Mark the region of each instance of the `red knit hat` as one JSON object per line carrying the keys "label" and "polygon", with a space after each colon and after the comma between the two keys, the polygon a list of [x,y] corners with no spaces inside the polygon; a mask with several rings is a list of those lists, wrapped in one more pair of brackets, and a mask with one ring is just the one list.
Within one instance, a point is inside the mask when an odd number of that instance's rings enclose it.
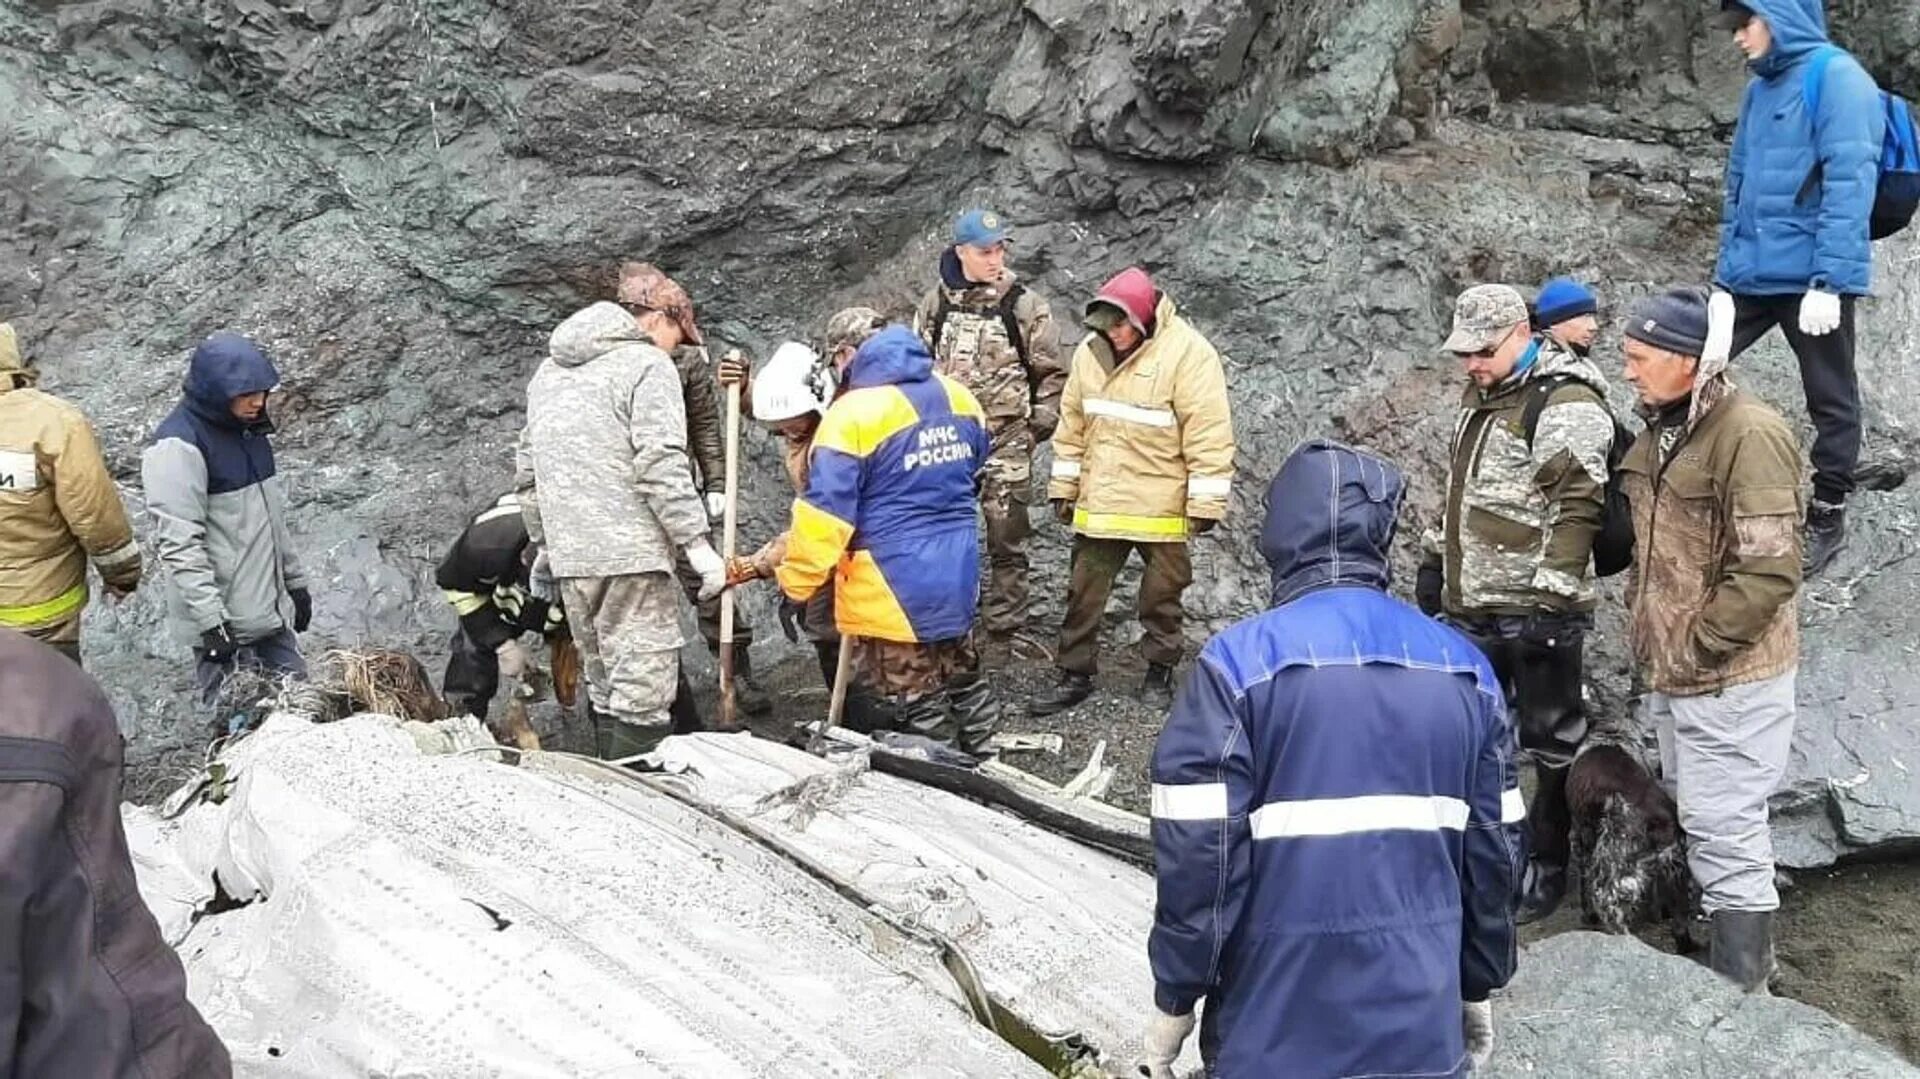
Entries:
{"label": "red knit hat", "polygon": [[1092,313],[1095,305],[1110,305],[1124,313],[1128,322],[1142,334],[1147,334],[1155,318],[1158,293],[1149,275],[1139,267],[1130,267],[1111,278],[1101,287],[1095,298],[1088,306],[1088,314]]}

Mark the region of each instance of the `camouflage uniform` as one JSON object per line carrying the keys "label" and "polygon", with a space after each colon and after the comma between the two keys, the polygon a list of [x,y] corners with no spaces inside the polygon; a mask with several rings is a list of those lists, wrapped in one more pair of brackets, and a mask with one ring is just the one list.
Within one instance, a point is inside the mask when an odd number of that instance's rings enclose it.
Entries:
{"label": "camouflage uniform", "polygon": [[[942,259],[942,283],[929,292],[915,314],[914,327],[935,357],[936,370],[966,386],[979,400],[988,418],[989,452],[981,474],[981,502],[989,564],[988,582],[983,592],[982,618],[990,635],[1006,635],[1025,627],[1029,603],[1028,560],[1025,547],[1031,528],[1028,512],[1033,500],[1031,467],[1037,444],[1050,438],[1059,418],[1059,401],[1068,374],[1048,303],[1036,293],[1020,285],[1010,309],[1027,355],[1011,341],[1001,305],[1015,285],[1011,272],[994,285],[966,283],[951,248]],[[947,310],[944,320],[938,317],[944,300]],[[937,321],[939,340],[931,339]]]}
{"label": "camouflage uniform", "polygon": [[889,641],[867,637],[852,637],[852,677],[844,723],[852,729],[863,731],[898,729],[921,734],[938,741],[952,741],[962,750],[977,755],[985,750],[997,723],[998,710],[982,675],[972,636],[942,641],[918,643]]}
{"label": "camouflage uniform", "polygon": [[669,716],[679,674],[678,651],[684,641],[679,622],[678,589],[668,573],[645,573],[595,578],[564,578],[559,581],[563,604],[585,667],[592,708],[634,729],[626,732],[633,741],[629,753],[645,752],[666,736],[672,726]]}
{"label": "camouflage uniform", "polygon": [[[1523,747],[1535,762],[1538,785],[1528,813],[1529,838],[1538,870],[1530,874],[1526,899],[1529,915],[1555,906],[1570,851],[1565,784],[1568,766],[1588,733],[1582,690],[1584,638],[1596,600],[1590,569],[1592,545],[1602,523],[1614,423],[1606,404],[1606,380],[1596,366],[1547,337],[1536,337],[1510,377],[1492,389],[1466,388],[1454,434],[1442,530],[1424,538],[1428,559],[1443,567],[1445,616],[1482,648],[1501,680]],[[1448,351],[1470,352],[1493,343],[1529,317],[1518,291],[1497,285],[1469,289],[1459,300]],[[1543,379],[1559,381],[1541,409],[1529,441],[1525,413]]]}

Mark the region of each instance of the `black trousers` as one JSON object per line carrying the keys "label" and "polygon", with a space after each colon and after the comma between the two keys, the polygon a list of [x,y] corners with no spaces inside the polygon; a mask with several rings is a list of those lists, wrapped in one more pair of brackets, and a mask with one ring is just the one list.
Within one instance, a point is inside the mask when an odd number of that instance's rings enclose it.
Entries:
{"label": "black trousers", "polygon": [[1861,446],[1861,411],[1855,363],[1855,296],[1841,296],[1841,323],[1838,329],[1824,336],[1810,337],[1799,330],[1800,295],[1772,296],[1736,296],[1732,356],[1739,356],[1778,325],[1798,362],[1808,412],[1816,433],[1809,457],[1814,473],[1814,497],[1824,502],[1840,504],[1855,487],[1854,474]]}
{"label": "black trousers", "polygon": [[453,709],[468,713],[484,721],[487,717],[491,701],[498,691],[500,676],[498,659],[494,650],[480,645],[472,640],[461,626],[457,625],[449,645],[449,661],[443,681],[443,696]]}
{"label": "black trousers", "polygon": [[1500,681],[1523,748],[1534,761],[1538,783],[1527,813],[1528,846],[1535,859],[1560,866],[1568,861],[1571,818],[1565,795],[1566,772],[1587,731],[1582,693],[1584,636],[1591,617],[1538,615],[1531,618],[1449,619],[1484,652]]}

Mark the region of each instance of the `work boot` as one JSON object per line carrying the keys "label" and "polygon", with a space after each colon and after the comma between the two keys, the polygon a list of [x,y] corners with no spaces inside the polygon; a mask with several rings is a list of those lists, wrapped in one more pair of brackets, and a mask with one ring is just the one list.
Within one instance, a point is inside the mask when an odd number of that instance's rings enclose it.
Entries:
{"label": "work boot", "polygon": [[706,729],[690,684],[683,669],[678,676],[675,696],[669,707],[669,715],[671,722],[671,733],[677,735],[695,733]]}
{"label": "work boot", "polygon": [[901,723],[898,706],[868,689],[857,685],[848,687],[839,724],[849,730],[868,735],[887,730],[900,729]]}
{"label": "work boot", "polygon": [[1085,700],[1093,693],[1092,676],[1080,672],[1061,670],[1055,686],[1050,689],[1034,695],[1029,701],[1028,710],[1030,715],[1037,716],[1053,715],[1071,708]]}
{"label": "work boot", "polygon": [[733,686],[736,705],[740,711],[757,716],[766,714],[772,710],[771,696],[754,681],[749,650],[743,646],[736,645],[734,652]]}
{"label": "work boot", "polygon": [[1803,577],[1808,578],[1815,577],[1826,569],[1844,547],[1846,542],[1845,503],[1830,503],[1815,499],[1809,503],[1806,516],[1805,535],[1806,548],[1803,565]]}
{"label": "work boot", "polygon": [[1156,711],[1168,711],[1172,706],[1174,694],[1173,669],[1170,665],[1158,663],[1149,663],[1142,685],[1142,702],[1150,709]]}
{"label": "work boot", "polygon": [[1567,868],[1570,819],[1566,807],[1566,784],[1571,764],[1550,765],[1536,761],[1535,772],[1537,783],[1527,816],[1530,857],[1524,873],[1521,900],[1515,915],[1516,924],[1525,925],[1551,916],[1563,900],[1567,889]]}
{"label": "work boot", "polygon": [[1731,911],[1721,910],[1711,914],[1710,968],[1752,995],[1769,995],[1768,982],[1776,968],[1772,938],[1773,911]]}
{"label": "work boot", "polygon": [[955,746],[972,757],[983,759],[994,754],[990,744],[1000,719],[1000,705],[987,680],[976,673],[962,675],[955,679],[949,696],[955,729]]}
{"label": "work boot", "polygon": [[1567,867],[1565,863],[1556,863],[1537,858],[1530,858],[1524,871],[1521,899],[1514,918],[1516,925],[1527,925],[1551,916],[1563,900],[1567,889]]}

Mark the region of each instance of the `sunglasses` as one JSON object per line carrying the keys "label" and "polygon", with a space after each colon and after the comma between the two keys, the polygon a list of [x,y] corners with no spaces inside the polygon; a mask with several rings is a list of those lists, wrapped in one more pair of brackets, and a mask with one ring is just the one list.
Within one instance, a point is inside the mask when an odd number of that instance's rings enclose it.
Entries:
{"label": "sunglasses", "polygon": [[1491,359],[1516,331],[1517,327],[1510,330],[1490,346],[1483,349],[1470,352],[1457,352],[1453,354],[1462,361]]}

